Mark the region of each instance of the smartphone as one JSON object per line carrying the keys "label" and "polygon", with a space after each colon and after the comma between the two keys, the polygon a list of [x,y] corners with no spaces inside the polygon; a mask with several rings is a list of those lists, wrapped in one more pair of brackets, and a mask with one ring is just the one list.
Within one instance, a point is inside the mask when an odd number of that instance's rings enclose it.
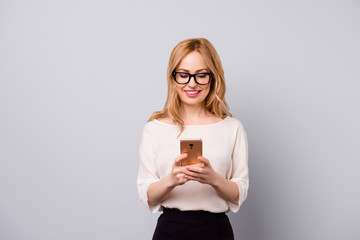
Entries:
{"label": "smartphone", "polygon": [[182,160],[181,161],[181,166],[189,165],[199,163],[201,162],[197,159],[198,156],[202,156],[202,140],[200,139],[188,139],[186,140],[180,140],[180,150],[181,154],[186,153],[187,153],[188,157]]}

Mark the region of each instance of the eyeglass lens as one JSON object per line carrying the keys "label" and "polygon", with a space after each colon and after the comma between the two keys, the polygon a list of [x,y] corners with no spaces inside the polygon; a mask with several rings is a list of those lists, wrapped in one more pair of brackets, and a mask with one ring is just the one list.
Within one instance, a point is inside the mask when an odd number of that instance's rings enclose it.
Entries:
{"label": "eyeglass lens", "polygon": [[195,80],[198,84],[208,84],[210,80],[210,74],[208,73],[199,73],[194,75],[190,75],[189,73],[176,72],[178,73],[175,73],[175,78],[176,82],[181,83],[179,84],[184,84],[188,82],[189,82],[191,76],[194,76]]}

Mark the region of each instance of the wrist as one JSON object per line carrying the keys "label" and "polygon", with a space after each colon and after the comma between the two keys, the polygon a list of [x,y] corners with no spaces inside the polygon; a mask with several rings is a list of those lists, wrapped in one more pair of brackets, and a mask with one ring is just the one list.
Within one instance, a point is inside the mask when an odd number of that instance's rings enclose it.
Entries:
{"label": "wrist", "polygon": [[168,174],[167,176],[165,176],[163,180],[165,181],[165,184],[166,188],[171,189],[172,189],[177,186],[176,183],[177,183],[175,178],[174,177],[172,173]]}
{"label": "wrist", "polygon": [[211,182],[210,185],[215,189],[219,189],[221,184],[221,182],[223,179],[223,177],[219,174],[215,172],[214,177],[213,177]]}

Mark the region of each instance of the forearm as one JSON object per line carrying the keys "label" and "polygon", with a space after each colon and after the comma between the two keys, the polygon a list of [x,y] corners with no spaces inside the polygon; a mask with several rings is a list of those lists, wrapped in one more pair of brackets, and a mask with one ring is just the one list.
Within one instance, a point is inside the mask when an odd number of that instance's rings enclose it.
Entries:
{"label": "forearm", "polygon": [[151,206],[155,205],[162,202],[175,186],[172,182],[169,174],[168,176],[166,176],[160,180],[149,185],[147,192],[148,200],[148,204]]}
{"label": "forearm", "polygon": [[187,182],[188,180],[184,175],[183,173],[184,167],[181,166],[181,160],[187,157],[187,153],[183,154],[182,154],[176,158],[171,173],[154,183],[150,184],[147,191],[148,203],[151,206],[161,203],[176,186],[181,185]]}
{"label": "forearm", "polygon": [[216,176],[212,184],[211,185],[216,191],[220,197],[235,204],[238,204],[239,198],[239,192],[238,185],[234,182],[227,179],[223,177],[219,174],[216,174]]}

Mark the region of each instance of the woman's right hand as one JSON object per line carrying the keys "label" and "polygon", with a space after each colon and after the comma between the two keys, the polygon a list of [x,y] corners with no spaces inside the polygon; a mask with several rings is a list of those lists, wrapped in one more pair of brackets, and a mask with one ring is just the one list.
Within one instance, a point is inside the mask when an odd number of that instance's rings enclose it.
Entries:
{"label": "woman's right hand", "polygon": [[177,186],[182,185],[188,181],[190,179],[186,178],[186,177],[184,173],[183,172],[187,169],[183,166],[181,166],[181,160],[185,159],[187,156],[187,154],[185,153],[180,155],[176,158],[172,168],[172,173],[171,171],[170,176],[173,186]]}
{"label": "woman's right hand", "polygon": [[187,157],[187,154],[182,154],[176,158],[172,168],[172,171],[166,176],[158,181],[153,183],[149,185],[147,192],[148,198],[148,204],[151,206],[158,204],[160,204],[175,187],[183,184],[189,181],[185,176],[184,171],[186,170],[184,166],[181,166],[181,160],[182,160]]}

